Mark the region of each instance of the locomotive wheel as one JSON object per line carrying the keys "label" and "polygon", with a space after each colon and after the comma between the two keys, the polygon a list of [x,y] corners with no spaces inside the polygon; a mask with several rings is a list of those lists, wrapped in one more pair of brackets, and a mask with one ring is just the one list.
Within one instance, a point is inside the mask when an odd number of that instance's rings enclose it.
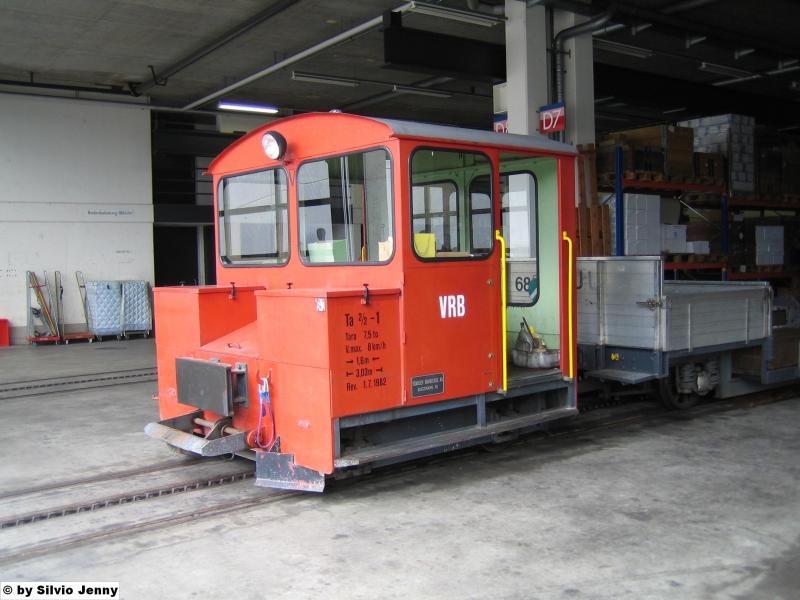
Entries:
{"label": "locomotive wheel", "polygon": [[668,376],[659,380],[658,383],[657,393],[661,401],[668,409],[675,410],[684,410],[692,407],[696,405],[701,397],[693,393],[687,394],[678,393],[676,382],[676,371],[674,370]]}

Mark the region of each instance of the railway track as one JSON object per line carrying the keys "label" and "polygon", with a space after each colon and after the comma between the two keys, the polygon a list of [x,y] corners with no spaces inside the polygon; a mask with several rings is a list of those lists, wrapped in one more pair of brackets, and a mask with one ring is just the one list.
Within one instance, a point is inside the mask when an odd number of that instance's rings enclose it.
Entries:
{"label": "railway track", "polygon": [[73,375],[31,380],[0,383],[0,399],[11,399],[21,397],[110,386],[135,383],[156,381],[157,371],[155,367],[140,369],[131,369],[112,372],[78,375]]}
{"label": "railway track", "polygon": [[0,518],[0,529],[6,529],[45,520],[131,503],[200,489],[213,487],[244,480],[253,477],[253,469],[249,468],[234,473],[211,478],[204,478],[185,480],[145,489],[108,496],[97,499],[68,504],[46,509]]}
{"label": "railway track", "polygon": [[157,463],[143,467],[109,472],[87,477],[61,481],[0,493],[0,500],[5,500],[11,498],[73,487],[95,483],[105,482],[139,475],[148,474],[179,468],[199,463],[200,459],[187,458]]}
{"label": "railway track", "polygon": [[267,495],[216,504],[128,522],[113,522],[70,535],[56,535],[28,544],[7,546],[3,541],[3,537],[22,527],[38,534],[37,525],[75,515],[84,515],[104,509],[126,505],[240,482],[254,477],[254,465],[246,461],[205,461],[198,459],[178,459],[138,468],[122,470],[10,491],[0,495],[0,511],[10,503],[24,505],[43,501],[52,502],[51,495],[56,499],[83,491],[75,488],[112,483],[123,486],[140,478],[149,478],[192,469],[219,471],[197,476],[176,476],[163,483],[136,487],[114,494],[96,495],[81,499],[0,517],[0,548],[6,546],[8,550],[0,550],[0,564],[14,562],[107,538],[169,525],[262,503]]}
{"label": "railway track", "polygon": [[5,552],[0,552],[0,565],[22,561],[39,556],[58,552],[92,543],[114,538],[126,534],[138,533],[177,525],[203,518],[207,518],[237,510],[243,510],[272,503],[286,498],[301,496],[300,492],[284,492],[266,493],[260,497],[224,502],[207,507],[178,512],[156,518],[140,520],[120,525],[115,524],[92,531],[48,540],[15,548]]}
{"label": "railway track", "polygon": [[[0,565],[19,562],[35,557],[137,533],[165,528],[232,512],[251,509],[287,500],[309,498],[305,493],[293,491],[284,492],[258,489],[255,495],[212,503],[206,506],[180,510],[152,517],[107,524],[88,530],[0,550]],[[569,439],[593,432],[629,426],[691,420],[696,418],[764,405],[796,397],[796,393],[783,389],[733,399],[709,402],[681,412],[669,411],[652,402],[621,402],[613,406],[593,409],[587,417],[575,419],[538,435],[526,436],[522,442],[536,445],[554,443],[554,439]],[[0,519],[0,548],[7,530],[36,529],[36,524],[71,515],[77,515],[113,506],[119,506],[182,493],[240,482],[253,476],[253,467],[243,468],[237,463],[238,468],[218,476],[179,481],[116,495],[29,512]],[[382,468],[354,479],[331,482],[329,493],[345,492],[349,486],[394,477],[411,469],[439,466],[481,453],[479,449],[472,448],[420,460],[407,465]],[[172,461],[156,465],[30,488],[6,493],[1,498],[22,498],[26,495],[92,483],[118,480],[133,476],[169,470],[199,463],[204,461]]]}

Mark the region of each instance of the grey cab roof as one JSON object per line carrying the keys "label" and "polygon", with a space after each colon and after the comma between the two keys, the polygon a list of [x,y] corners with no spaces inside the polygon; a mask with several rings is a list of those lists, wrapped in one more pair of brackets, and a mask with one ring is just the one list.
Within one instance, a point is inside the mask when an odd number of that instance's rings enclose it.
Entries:
{"label": "grey cab roof", "polygon": [[489,131],[419,122],[369,117],[390,127],[394,135],[417,138],[440,139],[451,139],[456,141],[471,142],[485,145],[508,146],[529,150],[566,154],[576,154],[576,150],[573,146],[538,135],[524,135],[500,133]]}

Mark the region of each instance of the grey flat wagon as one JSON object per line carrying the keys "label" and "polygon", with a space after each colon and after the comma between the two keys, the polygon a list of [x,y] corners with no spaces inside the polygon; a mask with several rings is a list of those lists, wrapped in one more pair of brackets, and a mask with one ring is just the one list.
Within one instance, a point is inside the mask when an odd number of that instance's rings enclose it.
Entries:
{"label": "grey flat wagon", "polygon": [[781,364],[777,365],[772,319],[773,300],[771,288],[766,282],[664,281],[661,257],[601,257],[578,259],[578,327],[579,363],[585,379],[631,385],[653,381],[666,404],[675,407],[686,407],[712,392],[718,397],[729,397],[800,378],[798,343],[800,333],[782,332],[783,346],[794,344],[794,354],[782,351]]}

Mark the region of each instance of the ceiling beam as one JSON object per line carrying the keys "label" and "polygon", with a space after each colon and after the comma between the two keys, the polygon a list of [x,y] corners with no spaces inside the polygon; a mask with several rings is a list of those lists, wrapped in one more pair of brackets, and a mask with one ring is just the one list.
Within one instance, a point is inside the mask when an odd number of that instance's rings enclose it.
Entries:
{"label": "ceiling beam", "polygon": [[[384,23],[384,15],[380,15],[344,31],[337,35],[313,45],[286,58],[260,70],[229,85],[213,92],[184,106],[182,110],[191,110],[247,85],[275,72],[295,64],[324,50],[353,39],[380,26]],[[391,11],[402,13],[414,8],[414,2],[407,2]]]}
{"label": "ceiling beam", "polygon": [[[760,123],[787,126],[800,124],[800,103],[774,97],[722,88],[702,83],[691,82],[652,73],[595,63],[594,67],[595,97],[612,96],[616,99],[635,105],[665,109],[677,106],[686,107],[688,113],[703,115],[734,113],[752,116]],[[656,88],[659,94],[652,94]]]}
{"label": "ceiling beam", "polygon": [[227,31],[219,37],[197,49],[170,65],[156,72],[151,66],[152,77],[147,81],[140,83],[131,83],[129,86],[134,95],[141,95],[156,86],[165,84],[169,78],[210,54],[278,14],[297,3],[300,0],[279,0],[267,8]]}
{"label": "ceiling beam", "polygon": [[615,16],[634,23],[646,21],[675,32],[682,36],[688,33],[698,35],[704,35],[723,43],[726,47],[741,48],[745,46],[779,56],[796,57],[800,52],[800,48],[786,45],[776,41],[752,36],[743,31],[733,31],[714,25],[699,22],[677,15],[618,2],[607,2],[602,3],[615,8]]}
{"label": "ceiling beam", "polygon": [[[545,4],[560,9],[591,17],[600,13],[613,9],[614,20],[628,26],[636,26],[648,21],[660,30],[677,36],[684,39],[688,33],[694,36],[707,36],[712,44],[716,42],[726,48],[739,49],[746,46],[754,48],[758,51],[780,57],[796,58],[800,53],[800,47],[788,46],[774,40],[752,36],[743,31],[733,31],[714,25],[703,23],[675,14],[676,10],[681,11],[699,7],[708,3],[701,0],[683,2],[671,7],[662,9],[649,9],[613,0],[593,0],[589,3],[573,0],[543,0]],[[605,29],[605,34],[622,28],[612,25]]]}

